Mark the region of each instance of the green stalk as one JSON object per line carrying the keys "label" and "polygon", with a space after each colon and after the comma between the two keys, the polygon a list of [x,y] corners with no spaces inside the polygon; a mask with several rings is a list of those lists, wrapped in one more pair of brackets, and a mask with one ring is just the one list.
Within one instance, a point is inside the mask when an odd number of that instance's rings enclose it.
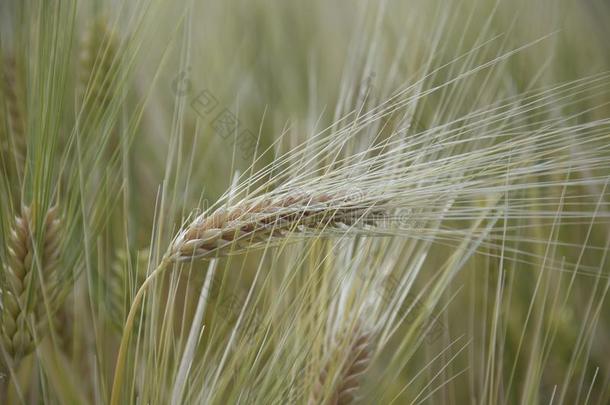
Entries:
{"label": "green stalk", "polygon": [[145,280],[135,296],[128,315],[121,340],[119,350],[117,357],[112,388],[110,405],[119,405],[123,379],[124,369],[129,341],[132,331],[137,310],[149,285],[168,268],[172,261],[166,255],[157,267]]}
{"label": "green stalk", "polygon": [[8,403],[8,373],[5,368],[1,365],[0,366],[0,403]]}

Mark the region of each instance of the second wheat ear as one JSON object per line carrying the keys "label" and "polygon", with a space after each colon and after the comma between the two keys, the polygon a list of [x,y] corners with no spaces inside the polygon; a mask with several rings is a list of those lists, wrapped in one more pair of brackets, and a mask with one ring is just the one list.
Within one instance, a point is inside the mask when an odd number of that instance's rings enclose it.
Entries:
{"label": "second wheat ear", "polygon": [[110,29],[106,20],[98,17],[88,29],[83,38],[81,45],[82,49],[80,57],[80,81],[83,89],[84,105],[90,114],[97,109],[103,110],[108,108],[112,100],[113,94],[112,95],[113,84],[116,79],[117,69],[118,40],[115,34]]}
{"label": "second wheat ear", "polygon": [[[7,263],[3,264],[6,284],[1,287],[1,315],[2,323],[0,330],[3,345],[12,362],[16,364],[25,356],[34,350],[38,339],[43,336],[47,328],[48,320],[44,303],[44,298],[41,294],[43,289],[48,298],[55,296],[59,287],[57,283],[58,277],[57,272],[59,268],[60,223],[57,207],[50,208],[44,217],[43,236],[41,245],[36,248],[32,232],[35,225],[32,221],[32,213],[30,207],[23,207],[21,216],[17,216],[9,238]],[[36,266],[40,266],[43,277],[42,284],[38,277]]]}
{"label": "second wheat ear", "polygon": [[[326,364],[319,374],[314,386],[308,405],[317,405],[321,404],[332,405],[349,405],[355,403],[357,398],[357,392],[361,384],[361,379],[363,375],[367,370],[370,364],[372,355],[371,334],[363,331],[356,330],[352,335],[347,350],[336,347],[331,348],[330,356]],[[339,369],[335,373],[335,379],[330,373],[334,366]]]}

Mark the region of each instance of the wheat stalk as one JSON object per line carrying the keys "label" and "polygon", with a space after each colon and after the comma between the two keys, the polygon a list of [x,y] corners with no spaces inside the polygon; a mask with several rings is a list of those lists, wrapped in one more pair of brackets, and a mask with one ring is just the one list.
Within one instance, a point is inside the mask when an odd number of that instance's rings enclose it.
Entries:
{"label": "wheat stalk", "polygon": [[[51,208],[45,216],[41,249],[36,248],[32,232],[35,228],[32,219],[32,210],[28,207],[23,207],[21,216],[17,216],[8,243],[8,259],[4,266],[5,285],[2,286],[1,297],[1,311],[2,325],[0,330],[3,348],[14,364],[35,349],[37,337],[43,334],[46,327],[47,320],[44,302],[41,292],[42,287],[52,298],[56,295],[59,282],[57,271],[59,264],[60,223],[57,207]],[[38,283],[35,267],[39,263],[44,279],[42,284]]]}
{"label": "wheat stalk", "polygon": [[[368,368],[372,357],[371,342],[371,334],[357,329],[351,336],[355,336],[350,343],[346,350],[341,346],[337,345],[333,349],[327,363],[320,372],[316,381],[307,405],[318,405],[322,404],[331,405],[348,405],[356,402],[356,393],[361,384],[361,378]],[[333,379],[332,371],[336,369],[336,375]],[[339,365],[338,370],[335,365]]]}

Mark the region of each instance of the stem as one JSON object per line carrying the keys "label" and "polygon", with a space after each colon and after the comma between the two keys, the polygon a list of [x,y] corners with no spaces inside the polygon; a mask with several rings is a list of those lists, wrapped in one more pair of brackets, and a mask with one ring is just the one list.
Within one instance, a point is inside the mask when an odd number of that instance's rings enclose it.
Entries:
{"label": "stem", "polygon": [[170,266],[171,260],[166,256],[152,273],[145,280],[135,296],[128,315],[123,332],[117,357],[112,388],[110,405],[119,405],[120,401],[120,397],[123,379],[123,375],[127,352],[129,341],[133,327],[136,313],[140,303],[149,285]]}
{"label": "stem", "polygon": [[5,372],[5,368],[0,365],[0,403],[8,403],[8,385],[9,385],[8,381],[9,375],[8,377],[8,372]]}

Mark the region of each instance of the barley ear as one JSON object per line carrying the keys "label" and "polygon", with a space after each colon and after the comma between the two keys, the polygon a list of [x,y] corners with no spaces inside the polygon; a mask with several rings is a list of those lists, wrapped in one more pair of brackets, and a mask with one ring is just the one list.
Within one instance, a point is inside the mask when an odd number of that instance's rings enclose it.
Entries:
{"label": "barley ear", "polygon": [[[346,350],[337,346],[334,347],[325,366],[320,372],[314,386],[309,400],[307,405],[347,405],[355,403],[357,391],[361,385],[361,378],[368,368],[372,356],[371,339],[371,333],[357,332]],[[335,375],[334,379],[331,373]]]}
{"label": "barley ear", "polygon": [[10,55],[4,59],[3,79],[3,84],[2,88],[8,113],[9,127],[14,145],[14,151],[15,157],[20,167],[21,167],[25,158],[27,141],[26,138],[26,117],[24,111],[24,107],[22,85],[22,78],[18,73],[18,67],[14,56]]}
{"label": "barley ear", "polygon": [[104,304],[104,311],[109,323],[116,331],[121,332],[126,319],[132,301],[135,294],[146,278],[146,274],[149,252],[147,249],[138,250],[132,255],[126,250],[119,249],[107,275],[102,277],[105,288],[105,295],[102,299]]}
{"label": "barley ear", "polygon": [[112,83],[116,79],[117,67],[116,57],[118,53],[117,39],[108,28],[107,20],[100,17],[93,22],[86,32],[81,44],[80,67],[79,77],[82,90],[84,107],[87,114],[94,114],[93,119],[97,119],[107,108],[112,98]]}
{"label": "barley ear", "polygon": [[[32,234],[32,213],[29,207],[23,207],[21,216],[17,216],[8,241],[8,251],[6,263],[3,263],[4,273],[4,284],[1,288],[0,303],[2,324],[0,328],[1,341],[4,349],[14,365],[18,364],[19,360],[34,350],[36,343],[36,338],[43,336],[47,327],[47,318],[42,291],[43,287],[48,297],[54,297],[58,291],[59,283],[57,270],[59,266],[59,244],[60,222],[57,216],[57,208],[51,208],[45,216],[43,229],[44,235],[41,248],[35,249]],[[37,250],[39,254],[39,261],[44,279],[41,286],[35,267]]]}
{"label": "barley ear", "polygon": [[344,231],[356,226],[375,226],[384,213],[383,208],[369,206],[352,196],[335,195],[323,193],[313,194],[301,192],[277,198],[265,196],[257,200],[245,202],[229,208],[220,208],[208,216],[201,215],[188,225],[177,237],[170,248],[170,255],[174,260],[183,261],[195,258],[209,258],[216,255],[221,256],[266,246],[270,242],[276,242],[284,238],[289,232],[298,233],[312,232],[317,234],[324,231]]}

